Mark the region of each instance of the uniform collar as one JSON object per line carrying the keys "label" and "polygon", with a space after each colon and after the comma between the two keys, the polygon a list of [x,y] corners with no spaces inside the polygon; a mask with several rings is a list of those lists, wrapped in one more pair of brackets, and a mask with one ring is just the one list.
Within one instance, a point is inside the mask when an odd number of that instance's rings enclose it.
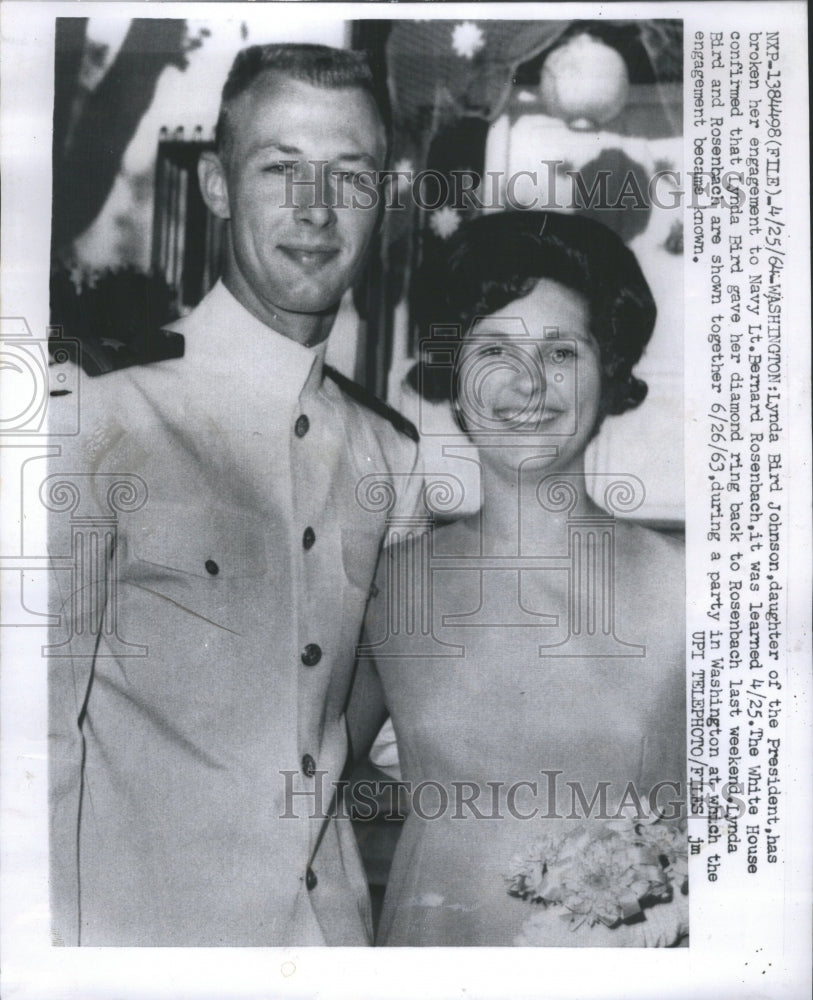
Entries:
{"label": "uniform collar", "polygon": [[185,356],[221,366],[236,367],[245,378],[247,390],[260,383],[267,394],[282,399],[296,399],[318,390],[322,382],[327,340],[314,347],[305,347],[268,326],[248,311],[219,280],[193,311],[171,327],[186,337]]}

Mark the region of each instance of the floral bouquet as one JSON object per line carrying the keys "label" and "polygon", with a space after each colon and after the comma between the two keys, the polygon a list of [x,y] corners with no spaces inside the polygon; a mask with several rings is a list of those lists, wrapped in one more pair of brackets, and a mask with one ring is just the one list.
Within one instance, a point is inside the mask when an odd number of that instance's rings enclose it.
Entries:
{"label": "floral bouquet", "polygon": [[[643,910],[671,900],[687,892],[688,872],[686,830],[679,827],[625,820],[578,824],[568,830],[542,834],[522,853],[512,859],[508,893],[524,900],[562,908],[561,916],[574,931],[585,924],[590,928],[600,923],[609,929],[644,919]],[[524,939],[534,930],[528,925]]]}

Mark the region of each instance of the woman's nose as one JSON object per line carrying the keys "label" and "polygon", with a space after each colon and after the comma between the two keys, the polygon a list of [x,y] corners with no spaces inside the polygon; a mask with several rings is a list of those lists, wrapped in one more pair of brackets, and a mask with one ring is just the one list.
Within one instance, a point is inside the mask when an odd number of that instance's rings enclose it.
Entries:
{"label": "woman's nose", "polygon": [[522,351],[516,354],[512,366],[512,374],[511,385],[514,390],[526,396],[545,393],[546,379],[543,360],[534,352]]}

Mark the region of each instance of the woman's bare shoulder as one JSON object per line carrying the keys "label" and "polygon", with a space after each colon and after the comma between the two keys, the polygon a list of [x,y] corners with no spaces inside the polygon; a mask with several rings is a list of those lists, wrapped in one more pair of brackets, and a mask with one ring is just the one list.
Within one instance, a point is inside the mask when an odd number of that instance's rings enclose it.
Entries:
{"label": "woman's bare shoulder", "polygon": [[683,607],[685,599],[685,544],[681,535],[654,529],[635,522],[619,522],[616,534],[616,562],[622,590],[642,601],[650,600],[666,607]]}
{"label": "woman's bare shoulder", "polygon": [[655,529],[639,522],[618,520],[616,524],[617,546],[631,559],[638,563],[651,564],[653,571],[678,570],[682,573],[685,560],[685,542],[681,532]]}

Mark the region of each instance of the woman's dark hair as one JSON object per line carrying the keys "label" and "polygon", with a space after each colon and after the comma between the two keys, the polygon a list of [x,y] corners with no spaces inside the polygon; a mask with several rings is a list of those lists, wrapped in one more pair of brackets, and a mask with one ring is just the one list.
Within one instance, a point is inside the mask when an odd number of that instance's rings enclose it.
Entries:
{"label": "woman's dark hair", "polygon": [[[450,243],[446,266],[424,285],[425,291],[418,308],[422,337],[431,340],[432,327],[455,325],[464,338],[475,318],[486,316],[531,293],[539,279],[547,278],[583,295],[589,304],[590,330],[599,347],[602,372],[602,393],[598,424],[606,415],[619,414],[637,406],[646,397],[647,384],[631,374],[652,334],[656,316],[656,303],[634,255],[613,231],[594,220],[571,214],[527,210],[490,214],[464,224]],[[420,376],[414,368],[409,380],[429,400],[451,399],[455,383],[448,373],[428,365],[424,356]]]}

